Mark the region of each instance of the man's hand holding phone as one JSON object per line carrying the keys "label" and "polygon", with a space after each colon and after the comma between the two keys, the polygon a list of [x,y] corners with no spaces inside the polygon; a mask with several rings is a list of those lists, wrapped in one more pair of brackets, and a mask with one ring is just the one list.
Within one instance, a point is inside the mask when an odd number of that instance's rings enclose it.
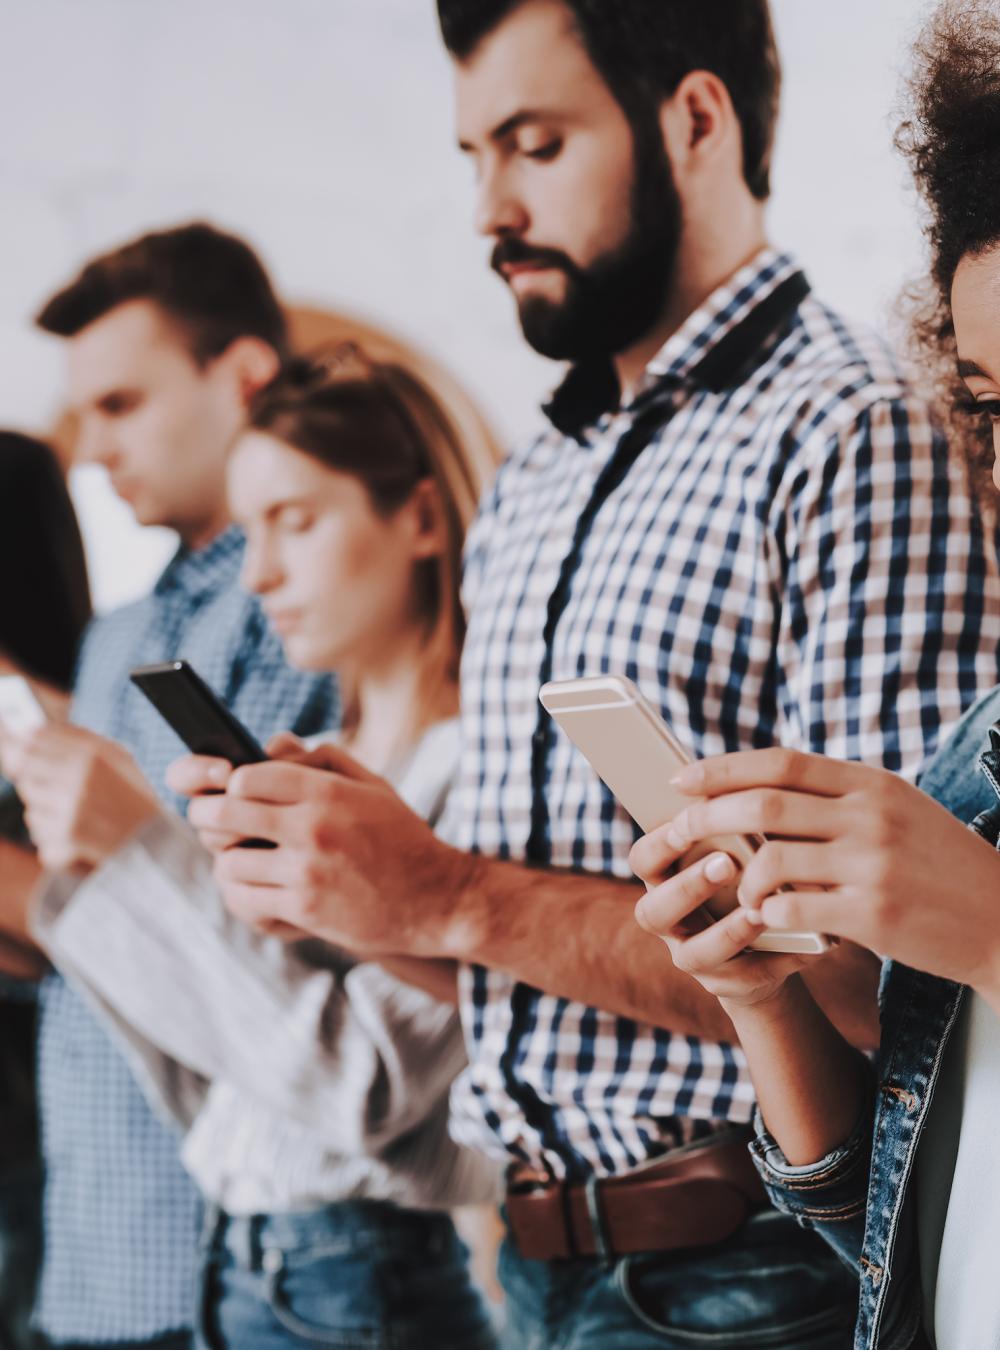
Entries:
{"label": "man's hand holding phone", "polygon": [[[189,757],[173,765],[168,780],[177,791],[194,792],[187,819],[215,854],[215,877],[228,911],[252,926],[283,937],[300,937],[305,932],[364,957],[381,958],[390,955],[445,956],[443,932],[451,921],[455,899],[467,885],[478,861],[444,844],[383,778],[371,773],[340,748],[327,744],[308,751],[300,744],[283,738],[268,745],[269,761],[229,771],[224,792],[219,792],[219,779],[227,773],[214,761]],[[229,846],[248,837],[264,838],[277,846],[266,852]]]}
{"label": "man's hand holding phone", "polygon": [[[226,759],[206,755],[190,754],[182,757],[169,766],[166,777],[167,785],[178,795],[190,798],[215,795],[225,792],[236,767]],[[327,757],[324,753],[325,747],[310,749],[296,736],[288,732],[282,732],[273,737],[265,746],[268,759],[312,765],[319,768],[327,767]],[[221,853],[244,842],[242,837],[231,832],[206,828],[197,831],[204,846],[212,853]]]}

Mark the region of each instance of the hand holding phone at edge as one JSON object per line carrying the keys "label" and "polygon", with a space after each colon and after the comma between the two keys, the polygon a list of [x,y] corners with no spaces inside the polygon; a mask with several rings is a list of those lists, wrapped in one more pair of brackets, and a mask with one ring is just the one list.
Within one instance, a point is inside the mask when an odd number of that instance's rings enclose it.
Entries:
{"label": "hand holding phone at edge", "polygon": [[0,737],[3,770],[14,783],[25,805],[25,822],[43,865],[50,871],[89,870],[105,862],[162,809],[152,789],[130,754],[122,746],[77,726],[51,722],[24,735]]}
{"label": "hand holding phone at edge", "polygon": [[[925,794],[886,770],[778,748],[723,756],[690,765],[677,776],[676,786],[697,800],[670,824],[650,833],[635,846],[634,867],[647,881],[660,882],[663,867],[700,839],[731,831],[769,836],[740,878],[739,901],[771,927],[807,928],[837,935],[879,954],[974,987],[1000,1010],[1000,854]],[[641,921],[661,933],[661,921],[673,931],[679,896],[666,882],[641,904]],[[746,922],[737,916],[714,925],[720,929]],[[714,952],[728,950],[720,932]]]}

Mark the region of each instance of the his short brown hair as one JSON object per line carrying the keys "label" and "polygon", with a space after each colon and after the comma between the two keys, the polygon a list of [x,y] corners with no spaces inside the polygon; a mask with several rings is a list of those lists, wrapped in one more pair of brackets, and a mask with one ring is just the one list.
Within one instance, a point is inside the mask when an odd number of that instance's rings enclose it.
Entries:
{"label": "his short brown hair", "polygon": [[261,261],[247,243],[206,223],[198,222],[150,233],[95,258],[85,266],[76,278],[47,302],[35,320],[43,331],[70,338],[121,304],[138,299],[153,301],[182,331],[193,358],[204,365],[240,337],[253,336],[268,342],[281,357],[287,354],[286,318]]}

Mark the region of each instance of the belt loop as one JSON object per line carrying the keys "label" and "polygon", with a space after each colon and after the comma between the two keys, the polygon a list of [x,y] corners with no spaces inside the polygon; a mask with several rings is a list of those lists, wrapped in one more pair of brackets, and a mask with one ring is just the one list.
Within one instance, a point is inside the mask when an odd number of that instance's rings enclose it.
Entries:
{"label": "belt loop", "polygon": [[585,1186],[585,1196],[588,1214],[595,1242],[596,1255],[604,1264],[611,1266],[616,1258],[609,1236],[600,1202],[600,1197],[598,1189],[599,1178],[593,1173],[588,1179]]}

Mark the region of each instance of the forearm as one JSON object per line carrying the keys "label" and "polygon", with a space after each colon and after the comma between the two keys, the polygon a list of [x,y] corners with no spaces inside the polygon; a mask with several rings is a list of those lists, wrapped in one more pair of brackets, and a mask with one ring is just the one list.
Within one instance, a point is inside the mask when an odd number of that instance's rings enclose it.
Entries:
{"label": "forearm", "polygon": [[38,981],[49,971],[50,967],[40,951],[36,948],[16,939],[0,934],[0,974],[15,980],[34,982]]}
{"label": "forearm", "polygon": [[868,1075],[865,1057],[848,1043],[834,1027],[798,976],[792,976],[772,998],[753,1006],[732,1006],[728,1009],[747,1060],[763,1120],[790,1165],[803,1166],[825,1157],[848,1141],[866,1107]]}
{"label": "forearm", "polygon": [[632,911],[642,892],[639,885],[603,876],[538,869],[490,859],[474,858],[442,932],[439,954],[497,969],[535,988],[641,1022],[715,1041],[734,1041],[733,1026],[716,999],[674,968],[665,945],[636,926]]}
{"label": "forearm", "polygon": [[[165,818],[139,835],[120,855],[63,896],[58,885],[48,891],[39,918],[41,934],[64,972],[85,986],[133,1036],[207,1081],[223,1080],[319,1134],[337,1153],[356,1154],[379,1150],[410,1129],[438,1102],[464,1062],[463,1043],[454,1010],[454,967],[445,1007],[374,965],[353,965],[331,950],[327,964],[254,933],[222,911],[205,852],[183,826]],[[437,986],[446,987],[439,969]]]}
{"label": "forearm", "polygon": [[36,948],[30,929],[30,911],[32,896],[45,871],[34,854],[29,850],[5,838],[0,838],[0,933],[30,950]]}
{"label": "forearm", "polygon": [[413,958],[397,956],[388,957],[380,962],[383,968],[398,979],[433,996],[443,1003],[458,1006],[457,965],[453,960]]}
{"label": "forearm", "polygon": [[[736,1041],[733,1024],[718,1000],[674,967],[665,945],[636,926],[632,911],[642,892],[637,884],[603,876],[527,867],[491,859],[476,858],[466,872],[436,954],[499,969],[535,988],[671,1031],[717,1041]],[[878,1044],[877,988],[879,965],[877,958],[850,943],[843,943],[808,969],[805,980],[826,1015],[851,1043],[867,1049]]]}
{"label": "forearm", "polygon": [[840,1034],[852,1045],[862,1050],[875,1050],[880,1039],[878,1001],[878,985],[881,968],[881,960],[871,952],[849,941],[841,941],[830,953],[810,963],[802,972],[802,978],[815,1000]]}

